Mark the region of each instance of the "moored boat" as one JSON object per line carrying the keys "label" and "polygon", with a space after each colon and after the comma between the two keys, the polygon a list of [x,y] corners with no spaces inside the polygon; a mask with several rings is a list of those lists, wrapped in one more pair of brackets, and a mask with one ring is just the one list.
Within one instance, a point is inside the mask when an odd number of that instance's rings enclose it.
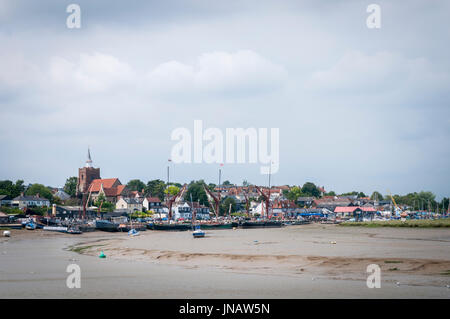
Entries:
{"label": "moored boat", "polygon": [[0,224],[0,229],[22,229],[23,227],[23,225],[19,223],[15,223],[17,224]]}
{"label": "moored boat", "polygon": [[48,231],[63,232],[67,232],[68,228],[69,227],[59,226],[45,226],[44,225],[43,230]]}
{"label": "moored boat", "polygon": [[34,222],[28,222],[25,226],[26,229],[29,230],[34,230],[38,227],[37,226]]}
{"label": "moored boat", "polygon": [[66,232],[70,234],[82,234],[82,231],[77,227],[69,227]]}
{"label": "moored boat", "polygon": [[104,231],[114,232],[118,231],[119,225],[120,224],[116,223],[106,220],[96,220],[95,225],[96,229]]}
{"label": "moored boat", "polygon": [[183,223],[175,223],[171,224],[167,223],[155,223],[154,222],[152,230],[174,231],[186,231],[191,229],[191,224]]}
{"label": "moored boat", "polygon": [[233,223],[205,223],[200,226],[204,229],[230,229],[237,226],[233,226]]}
{"label": "moored boat", "polygon": [[193,232],[193,234],[192,232],[194,238],[203,238],[205,235],[205,233],[202,229],[201,231],[200,225],[197,225],[195,230]]}
{"label": "moored boat", "polygon": [[284,226],[282,225],[284,224],[280,221],[262,220],[258,221],[246,221],[241,224],[241,227],[244,228],[276,228]]}

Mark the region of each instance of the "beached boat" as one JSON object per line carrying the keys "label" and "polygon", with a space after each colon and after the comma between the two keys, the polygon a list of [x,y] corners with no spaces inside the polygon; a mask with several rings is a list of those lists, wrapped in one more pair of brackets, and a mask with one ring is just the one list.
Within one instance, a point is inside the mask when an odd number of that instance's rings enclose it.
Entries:
{"label": "beached boat", "polygon": [[67,233],[70,234],[82,234],[82,231],[77,227],[70,227],[67,229]]}
{"label": "beached boat", "polygon": [[131,236],[137,236],[141,233],[140,232],[133,228],[133,230],[132,228],[129,232],[128,230],[128,235]]}
{"label": "beached boat", "polygon": [[271,228],[282,227],[283,225],[284,224],[280,221],[274,221],[266,220],[268,221],[262,220],[260,221],[246,221],[242,223],[241,222],[241,227],[244,228]]}
{"label": "beached boat", "polygon": [[96,220],[95,225],[96,229],[104,231],[114,232],[118,231],[119,225],[120,224],[116,223],[106,220]]}
{"label": "beached boat", "polygon": [[38,227],[37,226],[34,222],[28,222],[25,226],[26,229],[29,230],[34,230]]}
{"label": "beached boat", "polygon": [[171,224],[167,223],[155,223],[154,222],[152,230],[173,231],[186,231],[191,229],[191,224],[183,223],[175,223]]}
{"label": "beached boat", "polygon": [[269,221],[265,221],[265,223],[264,227],[267,228],[273,228],[282,227],[283,225],[284,224],[280,221],[268,220]]}
{"label": "beached boat", "polygon": [[234,227],[238,227],[236,222],[236,226],[233,226],[233,223],[205,223],[200,226],[204,229],[230,229]]}
{"label": "beached boat", "polygon": [[0,224],[0,229],[22,229],[23,227],[23,225],[19,223],[15,223],[17,224]]}
{"label": "beached boat", "polygon": [[69,227],[57,226],[45,226],[44,225],[43,230],[48,231],[63,232],[67,232],[68,228]]}
{"label": "beached boat", "polygon": [[203,238],[205,235],[205,233],[202,229],[201,231],[200,225],[196,225],[196,229],[192,232],[194,238]]}
{"label": "beached boat", "polygon": [[118,229],[118,231],[124,232],[128,232],[133,229],[137,230],[138,231],[146,231],[147,229],[147,225],[143,224],[139,224],[123,223],[124,224],[119,224]]}
{"label": "beached boat", "polygon": [[79,226],[78,224],[78,229],[79,227],[80,231],[85,232],[92,232],[96,230],[96,227],[94,225],[86,224],[80,224]]}

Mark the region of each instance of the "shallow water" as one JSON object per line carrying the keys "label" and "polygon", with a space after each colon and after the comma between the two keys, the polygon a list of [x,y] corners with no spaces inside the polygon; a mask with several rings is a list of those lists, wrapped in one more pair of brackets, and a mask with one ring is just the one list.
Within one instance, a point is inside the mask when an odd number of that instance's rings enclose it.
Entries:
{"label": "shallow water", "polygon": [[[284,269],[286,262],[267,263],[267,267],[243,267],[239,262],[225,259],[216,261],[178,260],[159,261],[137,255],[132,249],[175,251],[185,253],[201,253],[278,255],[289,254],[329,257],[333,256],[387,258],[417,258],[443,260],[449,261],[450,232],[446,230],[406,229],[408,230],[384,229],[369,230],[361,228],[321,227],[295,226],[291,228],[263,230],[220,230],[208,232],[209,238],[192,239],[189,232],[172,233],[146,231],[140,237],[129,238],[126,234],[88,233],[78,236],[38,233],[13,233],[13,237],[0,240],[0,298],[251,298],[450,298],[450,290],[444,286],[450,283],[449,276],[418,275],[410,273],[382,275],[381,289],[367,289],[363,268],[360,275],[335,274],[316,272],[316,266],[303,272],[292,273]],[[92,242],[113,237],[111,246],[131,249],[129,254],[118,256],[110,255],[105,246],[106,259],[76,253],[66,248],[83,241],[91,246]],[[69,289],[66,285],[67,276],[66,267],[75,263],[81,267],[81,289]],[[388,267],[403,267],[396,264]]]}

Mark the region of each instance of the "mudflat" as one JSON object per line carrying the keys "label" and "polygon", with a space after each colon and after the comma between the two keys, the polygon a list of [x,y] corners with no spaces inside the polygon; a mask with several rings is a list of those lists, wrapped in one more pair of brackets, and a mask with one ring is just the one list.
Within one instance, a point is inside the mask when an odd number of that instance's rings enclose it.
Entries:
{"label": "mudflat", "polygon": [[[206,232],[206,238],[194,239],[191,232],[146,231],[135,237],[122,233],[108,233],[98,232],[76,235],[22,230],[12,231],[12,237],[0,239],[0,298],[18,297],[63,298],[95,297],[114,298],[118,297],[149,298],[317,298],[450,298],[450,228],[384,228],[342,227],[335,225],[312,224],[268,229],[211,230]],[[66,285],[66,266],[73,262],[81,267],[81,289],[69,289]],[[377,264],[381,269],[381,288],[367,288],[366,281],[369,275],[366,271],[369,264]],[[105,259],[97,258],[101,251],[106,255]]]}

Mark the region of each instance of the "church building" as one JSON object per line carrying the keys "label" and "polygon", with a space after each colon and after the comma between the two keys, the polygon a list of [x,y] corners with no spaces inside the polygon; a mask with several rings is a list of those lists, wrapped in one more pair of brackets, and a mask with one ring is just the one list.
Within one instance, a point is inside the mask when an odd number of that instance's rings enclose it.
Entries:
{"label": "church building", "polygon": [[123,186],[118,178],[101,179],[100,174],[100,168],[94,168],[92,165],[92,161],[89,148],[88,150],[88,158],[85,167],[79,168],[79,173],[77,187],[77,194],[86,195],[94,202],[101,194],[105,197],[107,201],[115,204],[120,198],[128,196],[129,192],[125,184]]}

